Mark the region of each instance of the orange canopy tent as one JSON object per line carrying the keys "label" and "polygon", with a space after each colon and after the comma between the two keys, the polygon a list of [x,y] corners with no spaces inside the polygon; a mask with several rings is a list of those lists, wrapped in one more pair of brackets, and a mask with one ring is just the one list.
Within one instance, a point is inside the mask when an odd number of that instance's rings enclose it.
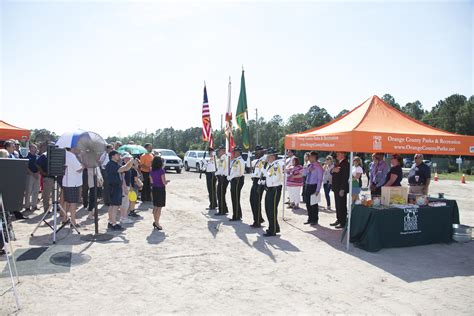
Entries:
{"label": "orange canopy tent", "polygon": [[7,123],[1,120],[0,121],[0,140],[6,140],[10,139],[23,140],[29,139],[30,135],[30,130],[20,128]]}
{"label": "orange canopy tent", "polygon": [[474,136],[457,135],[426,125],[398,111],[376,96],[373,96],[345,115],[322,126],[300,133],[285,135],[285,149],[358,152],[416,153],[443,155],[465,155],[474,156]]}
{"label": "orange canopy tent", "polygon": [[[375,95],[345,115],[322,126],[303,132],[285,136],[285,149],[350,152],[350,171],[352,168],[353,152],[379,152],[411,154],[416,153],[442,155],[463,155],[474,156],[474,136],[459,135],[434,128],[418,121],[398,111]],[[351,197],[348,201],[348,225],[347,250],[349,247],[351,212]],[[352,186],[349,185],[349,197],[352,195]]]}

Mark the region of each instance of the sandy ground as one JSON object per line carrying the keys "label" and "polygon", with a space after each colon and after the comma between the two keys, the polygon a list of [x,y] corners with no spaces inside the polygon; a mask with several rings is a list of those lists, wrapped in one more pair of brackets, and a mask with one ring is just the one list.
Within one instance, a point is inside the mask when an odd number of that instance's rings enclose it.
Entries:
{"label": "sandy ground", "polygon": [[[204,178],[200,181],[196,173],[169,174],[168,205],[164,210],[162,222],[164,232],[153,231],[150,205],[140,205],[142,218],[112,240],[104,243],[90,243],[81,241],[78,235],[66,229],[58,234],[59,242],[55,245],[51,245],[51,231],[42,225],[33,238],[29,236],[39,218],[14,222],[17,240],[14,244],[17,256],[33,247],[45,246],[49,248],[36,260],[18,262],[21,283],[18,288],[22,309],[15,313],[13,297],[10,292],[0,296],[0,314],[39,315],[84,315],[167,314],[171,313],[190,314],[410,314],[474,315],[474,242],[463,244],[456,243],[392,249],[384,249],[376,253],[370,253],[353,247],[348,252],[340,241],[340,231],[332,229],[329,225],[335,218],[334,211],[320,211],[320,226],[313,228],[302,224],[306,220],[305,211],[285,211],[286,222],[280,220],[281,237],[263,238],[263,230],[250,229],[251,213],[248,200],[251,181],[247,178],[243,191],[244,222],[231,222],[205,209],[208,204]],[[433,184],[431,193],[444,192],[447,198],[457,199],[460,207],[462,223],[474,226],[474,211],[472,202],[474,183],[462,184],[452,181],[441,181]],[[50,264],[50,256],[63,251],[70,251],[86,260],[83,264],[64,267]],[[0,292],[8,287],[10,279],[6,277],[6,262],[4,258],[0,261],[3,275],[0,279]],[[86,226],[80,231],[86,235],[94,229],[92,223],[86,221],[86,213],[82,210],[79,215]],[[103,232],[106,225],[105,209],[101,209],[100,227]]]}

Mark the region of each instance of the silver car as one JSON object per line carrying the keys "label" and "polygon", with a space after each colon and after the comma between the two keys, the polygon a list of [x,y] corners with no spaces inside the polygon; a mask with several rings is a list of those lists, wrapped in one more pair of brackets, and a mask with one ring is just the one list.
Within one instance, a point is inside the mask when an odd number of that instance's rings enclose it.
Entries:
{"label": "silver car", "polygon": [[208,160],[210,159],[206,153],[206,157],[204,157],[205,151],[195,150],[189,150],[191,151],[187,151],[184,157],[184,167],[186,171],[188,171],[192,168],[198,171],[202,168],[203,163],[203,159]]}
{"label": "silver car", "polygon": [[168,149],[153,149],[152,152],[155,155],[160,155],[163,160],[164,168],[165,170],[169,170],[174,169],[177,173],[181,173],[182,167],[183,169],[183,164],[182,159],[178,157],[176,153],[172,150]]}

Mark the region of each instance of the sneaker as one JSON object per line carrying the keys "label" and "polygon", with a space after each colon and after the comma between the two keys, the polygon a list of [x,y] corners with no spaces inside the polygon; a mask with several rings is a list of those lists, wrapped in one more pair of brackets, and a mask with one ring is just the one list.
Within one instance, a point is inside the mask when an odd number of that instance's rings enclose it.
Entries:
{"label": "sneaker", "polygon": [[134,221],[128,218],[121,218],[120,222],[122,223],[120,224],[129,224],[134,223]]}
{"label": "sneaker", "polygon": [[107,229],[109,229],[113,230],[114,226],[115,225],[112,225],[109,221],[108,224]]}
{"label": "sneaker", "polygon": [[133,217],[140,217],[140,215],[139,215],[134,211],[130,211],[128,215],[128,216]]}
{"label": "sneaker", "polygon": [[114,225],[112,229],[115,231],[122,231],[125,229],[119,224],[115,224],[117,225]]}

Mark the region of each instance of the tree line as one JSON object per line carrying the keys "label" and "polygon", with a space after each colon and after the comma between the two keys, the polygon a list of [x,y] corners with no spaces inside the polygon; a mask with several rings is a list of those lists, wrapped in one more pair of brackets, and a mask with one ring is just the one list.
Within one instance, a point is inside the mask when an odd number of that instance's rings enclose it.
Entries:
{"label": "tree line", "polygon": [[[410,102],[403,106],[396,102],[395,98],[389,94],[385,94],[382,98],[385,102],[402,112],[415,119],[437,128],[450,132],[467,135],[474,135],[474,96],[468,97],[458,94],[454,94],[440,101],[429,111],[424,110],[420,101]],[[275,115],[267,121],[263,118],[256,120],[252,119],[248,121],[250,136],[250,149],[254,148],[257,143],[257,130],[258,132],[258,144],[267,147],[275,147],[283,153],[284,145],[284,135],[299,132],[320,126],[349,112],[348,110],[344,110],[332,117],[323,106],[312,105],[306,113],[292,114],[285,123],[281,115]],[[119,141],[125,144],[131,141],[137,144],[151,143],[154,148],[166,148],[175,150],[182,157],[187,150],[204,150],[208,144],[203,142],[201,137],[202,127],[193,127],[183,130],[171,128],[158,129],[154,132],[146,134],[140,131],[124,137],[115,136],[106,138],[107,143]],[[55,133],[44,129],[34,129],[31,134],[31,142],[42,142],[48,140],[54,141],[59,137]],[[217,145],[225,143],[224,130],[213,130],[214,143]],[[234,136],[236,144],[241,144],[241,135],[239,130],[234,127]]]}

